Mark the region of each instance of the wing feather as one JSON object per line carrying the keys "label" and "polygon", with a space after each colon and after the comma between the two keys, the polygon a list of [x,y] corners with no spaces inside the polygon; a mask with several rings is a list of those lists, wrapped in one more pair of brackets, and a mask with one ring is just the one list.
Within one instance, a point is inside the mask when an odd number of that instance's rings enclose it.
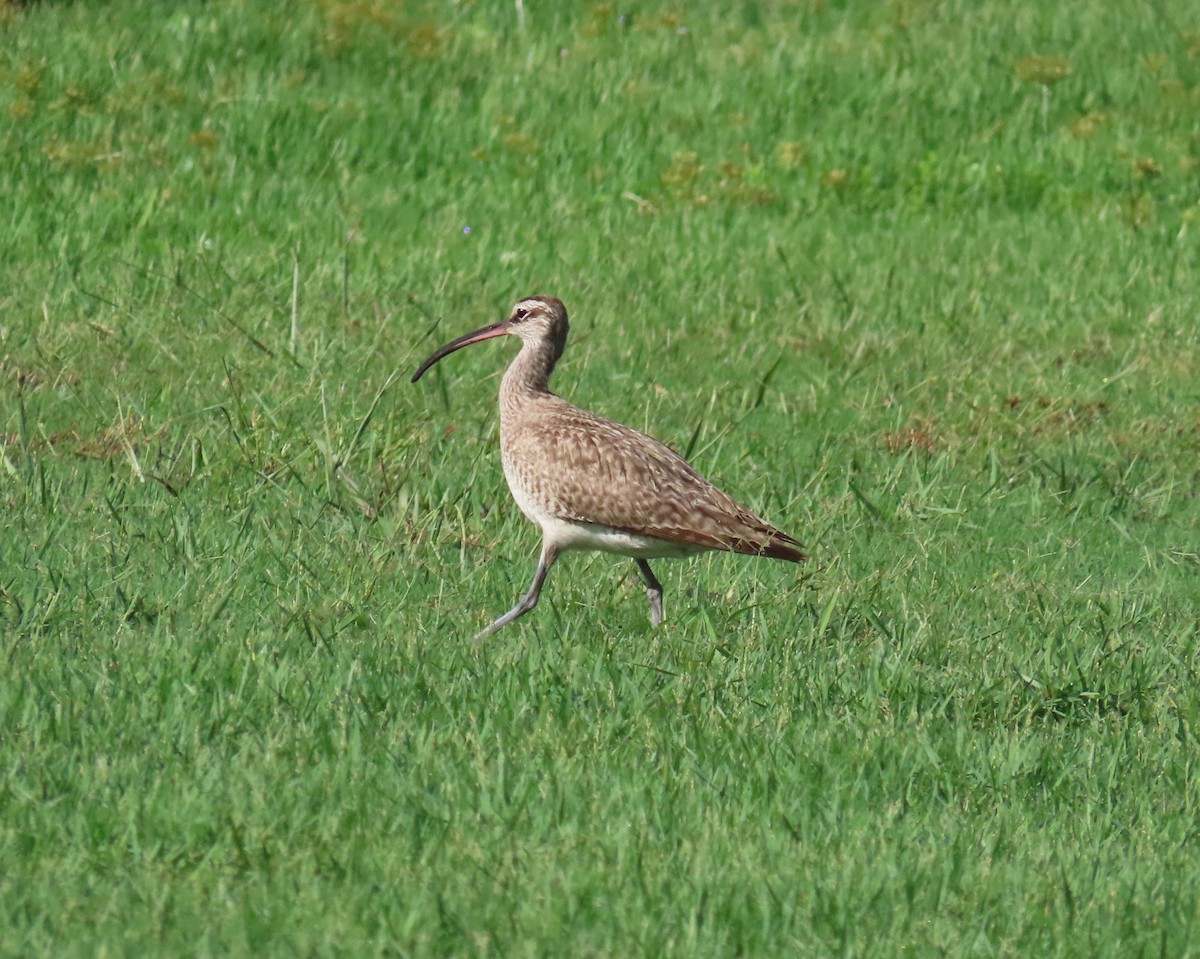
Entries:
{"label": "wing feather", "polygon": [[634,534],[691,546],[802,561],[805,557],[800,544],[715,487],[666,445],[633,429],[572,406],[550,394],[536,416],[517,417],[515,423],[502,423],[505,472],[557,517],[569,521],[593,523]]}

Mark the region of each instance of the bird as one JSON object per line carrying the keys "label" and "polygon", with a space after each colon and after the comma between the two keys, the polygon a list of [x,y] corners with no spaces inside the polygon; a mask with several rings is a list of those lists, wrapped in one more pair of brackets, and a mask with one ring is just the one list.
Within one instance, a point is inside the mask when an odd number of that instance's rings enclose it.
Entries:
{"label": "bird", "polygon": [[556,296],[535,295],[518,300],[506,319],[449,341],[428,357],[411,376],[414,384],[441,359],[465,347],[501,336],[518,336],[523,344],[504,374],[499,389],[501,459],[505,478],[518,507],[542,532],[541,551],[532,584],[518,603],[475,636],[477,643],[535,608],[547,577],[559,556],[567,551],[592,550],[633,558],[646,588],[652,626],[663,623],[663,587],[648,564],[650,559],[682,557],[712,549],[803,563],[807,558],[801,543],[765,521],[705,479],[671,448],[649,436],[569,403],[549,390],[549,379],[565,349],[569,328],[567,308]]}

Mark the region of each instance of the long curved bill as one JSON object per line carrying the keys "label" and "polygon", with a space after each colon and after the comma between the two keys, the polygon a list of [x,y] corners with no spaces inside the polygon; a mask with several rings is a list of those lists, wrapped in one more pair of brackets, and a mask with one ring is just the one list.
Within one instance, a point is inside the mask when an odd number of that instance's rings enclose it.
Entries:
{"label": "long curved bill", "polygon": [[444,357],[462,348],[487,339],[509,334],[509,324],[507,319],[455,339],[436,350],[429,358],[424,361],[412,376],[411,382],[416,383],[426,371]]}

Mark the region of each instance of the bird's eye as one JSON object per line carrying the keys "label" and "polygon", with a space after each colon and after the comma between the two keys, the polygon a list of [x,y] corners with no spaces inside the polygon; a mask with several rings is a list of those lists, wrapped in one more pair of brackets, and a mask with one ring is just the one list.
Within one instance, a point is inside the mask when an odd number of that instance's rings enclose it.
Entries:
{"label": "bird's eye", "polygon": [[525,320],[528,316],[528,310],[524,308],[518,308],[513,315],[516,320]]}

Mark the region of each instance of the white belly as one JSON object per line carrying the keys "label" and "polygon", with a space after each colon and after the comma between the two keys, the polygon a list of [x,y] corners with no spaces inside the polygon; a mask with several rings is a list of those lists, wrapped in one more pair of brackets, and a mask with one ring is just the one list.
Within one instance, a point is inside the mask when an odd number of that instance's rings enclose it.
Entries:
{"label": "white belly", "polygon": [[600,525],[550,518],[539,523],[547,540],[561,551],[574,550],[591,550],[644,559],[688,556],[704,550],[698,547],[631,533]]}

